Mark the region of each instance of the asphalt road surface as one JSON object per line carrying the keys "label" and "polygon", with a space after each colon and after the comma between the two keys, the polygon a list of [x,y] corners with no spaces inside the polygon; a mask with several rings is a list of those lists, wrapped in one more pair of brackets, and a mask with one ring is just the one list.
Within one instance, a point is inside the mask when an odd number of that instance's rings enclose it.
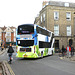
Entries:
{"label": "asphalt road surface", "polygon": [[[10,65],[12,69],[15,74],[16,75],[75,75],[75,61],[73,62],[72,62],[65,60],[61,60],[58,55],[56,55],[45,57],[41,59],[19,59],[15,57],[16,53],[14,53],[13,57],[13,61],[11,65]],[[6,51],[3,55],[0,55],[0,60],[6,60],[7,62],[8,59]]]}

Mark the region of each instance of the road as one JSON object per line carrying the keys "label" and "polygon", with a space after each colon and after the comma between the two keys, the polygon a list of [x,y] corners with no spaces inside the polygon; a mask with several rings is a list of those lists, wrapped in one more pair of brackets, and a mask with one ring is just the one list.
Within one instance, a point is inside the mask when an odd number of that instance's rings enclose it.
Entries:
{"label": "road", "polygon": [[[13,57],[14,59],[11,65],[10,65],[12,69],[15,74],[16,75],[75,75],[75,62],[72,62],[64,60],[59,59],[59,56],[56,55],[52,56],[45,57],[42,59],[19,59],[15,57],[16,53],[15,52]],[[7,53],[6,52],[2,55],[0,55],[0,60],[6,60],[7,62],[8,56],[7,58]]]}

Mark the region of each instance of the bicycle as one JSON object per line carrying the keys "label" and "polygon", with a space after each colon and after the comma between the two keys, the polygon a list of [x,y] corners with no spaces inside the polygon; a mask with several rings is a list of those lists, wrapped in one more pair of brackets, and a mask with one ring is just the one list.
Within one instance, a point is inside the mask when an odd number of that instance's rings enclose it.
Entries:
{"label": "bicycle", "polygon": [[7,63],[11,64],[12,60],[12,54],[9,54],[9,62]]}

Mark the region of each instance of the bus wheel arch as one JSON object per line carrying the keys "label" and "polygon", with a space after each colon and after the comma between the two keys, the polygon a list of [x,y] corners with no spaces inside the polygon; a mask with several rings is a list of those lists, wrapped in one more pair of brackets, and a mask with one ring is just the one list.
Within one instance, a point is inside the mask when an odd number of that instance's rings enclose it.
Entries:
{"label": "bus wheel arch", "polygon": [[53,54],[53,49],[52,51],[52,56]]}
{"label": "bus wheel arch", "polygon": [[41,51],[41,58],[43,58],[43,51]]}

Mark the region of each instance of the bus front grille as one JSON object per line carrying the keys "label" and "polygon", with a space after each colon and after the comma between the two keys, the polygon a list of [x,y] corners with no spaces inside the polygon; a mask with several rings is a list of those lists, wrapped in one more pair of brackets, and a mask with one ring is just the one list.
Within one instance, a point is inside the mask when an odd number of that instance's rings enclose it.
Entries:
{"label": "bus front grille", "polygon": [[31,48],[20,48],[20,52],[31,52]]}

